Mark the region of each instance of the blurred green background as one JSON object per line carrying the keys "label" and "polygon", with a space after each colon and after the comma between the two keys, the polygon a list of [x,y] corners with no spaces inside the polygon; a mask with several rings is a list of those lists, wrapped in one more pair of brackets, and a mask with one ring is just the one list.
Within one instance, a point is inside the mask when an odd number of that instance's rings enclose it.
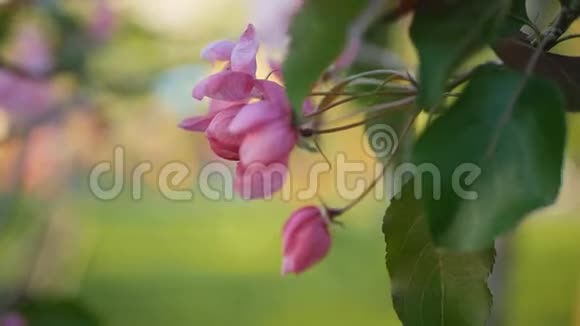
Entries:
{"label": "blurred green background", "polygon": [[[305,203],[279,201],[205,200],[195,185],[197,172],[204,164],[215,160],[201,135],[192,135],[175,127],[183,117],[203,113],[206,106],[191,99],[190,92],[195,82],[211,71],[210,65],[199,61],[198,54],[205,44],[217,39],[235,39],[249,21],[255,22],[259,31],[269,28],[276,5],[266,0],[150,0],[122,0],[109,2],[116,19],[114,34],[104,44],[89,52],[83,78],[65,72],[53,76],[51,81],[61,94],[81,92],[89,99],[86,110],[74,110],[57,121],[50,121],[32,132],[28,140],[7,138],[0,142],[2,189],[8,193],[15,166],[24,174],[23,192],[10,216],[0,216],[0,283],[4,301],[9,302],[24,291],[25,301],[72,300],[80,303],[104,325],[274,325],[400,325],[391,304],[388,276],[384,263],[385,245],[380,227],[387,203],[370,199],[344,216],[345,228],[334,228],[332,253],[319,265],[301,276],[280,277],[281,229],[288,214]],[[580,169],[580,118],[570,116],[569,158],[562,198],[553,208],[537,213],[509,236],[509,254],[502,273],[500,305],[507,325],[521,326],[550,325],[580,325]],[[118,198],[106,202],[97,198],[88,190],[88,172],[98,162],[112,160],[115,146],[124,147],[126,187]],[[165,164],[178,161],[190,167],[191,175],[174,189],[194,189],[194,200],[178,202],[167,200],[158,190],[156,175]],[[325,150],[330,157],[344,150],[350,159],[371,162],[361,149],[362,129],[323,139]],[[154,171],[145,176],[145,190],[140,200],[131,199],[130,171],[142,162],[151,162]],[[298,171],[293,177],[296,185],[304,184],[308,165],[324,159],[314,154],[295,152],[291,166]],[[333,191],[332,174],[323,177],[320,195],[331,204],[344,204]],[[89,4],[78,1],[55,2],[76,18],[86,16]],[[411,66],[414,61],[411,47],[404,36],[396,35],[398,55]],[[262,77],[268,73],[266,58],[280,54],[279,44],[272,44],[261,51]],[[47,21],[47,16],[32,9],[19,14],[18,20]],[[580,44],[572,42],[558,50],[570,53],[580,53]],[[18,164],[17,156],[23,148],[29,155],[25,168]],[[1,205],[8,207],[15,199],[7,195]],[[50,38],[60,38],[52,26]],[[0,118],[0,128],[10,125]],[[398,31],[404,30],[406,19]]]}

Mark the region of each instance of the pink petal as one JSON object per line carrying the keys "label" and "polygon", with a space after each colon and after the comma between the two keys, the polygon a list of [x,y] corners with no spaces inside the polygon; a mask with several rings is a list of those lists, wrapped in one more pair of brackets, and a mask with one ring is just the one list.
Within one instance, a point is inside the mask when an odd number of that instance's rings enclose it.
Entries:
{"label": "pink petal", "polygon": [[115,14],[112,9],[108,2],[104,0],[97,0],[96,7],[93,12],[89,24],[89,31],[92,37],[97,41],[105,41],[109,39],[112,35],[116,26],[117,20]]}
{"label": "pink petal", "polygon": [[300,273],[318,262],[327,255],[331,244],[331,238],[328,229],[328,223],[321,208],[313,206],[307,206],[296,211],[290,216],[283,229],[283,258],[282,274],[293,273]]}
{"label": "pink petal", "polygon": [[269,122],[275,121],[284,115],[269,101],[260,101],[253,103],[244,106],[230,124],[229,131],[234,134],[241,134],[247,132],[252,129],[263,125]]}
{"label": "pink petal", "polygon": [[26,326],[28,323],[24,317],[24,316],[19,313],[15,312],[12,312],[0,317],[0,325],[5,326]]}
{"label": "pink petal", "polygon": [[326,226],[314,225],[308,227],[299,229],[293,236],[296,243],[292,251],[285,253],[284,260],[288,260],[288,267],[292,268],[286,272],[299,274],[319,262],[328,254],[331,243],[331,238]]}
{"label": "pink petal", "polygon": [[49,39],[45,31],[40,26],[31,24],[23,24],[16,30],[15,41],[13,46],[14,64],[30,74],[37,76],[44,75],[52,69],[54,64],[54,60],[50,45]]}
{"label": "pink petal", "polygon": [[283,82],[283,76],[282,71],[283,67],[281,62],[272,60],[269,60],[269,65],[272,71],[272,74],[279,80]]}
{"label": "pink petal", "polygon": [[233,135],[228,131],[230,122],[240,110],[241,106],[237,106],[217,112],[206,129],[206,135],[208,139],[210,146],[216,155],[229,160],[239,160],[239,150],[242,140],[240,137]]}
{"label": "pink petal", "polygon": [[294,260],[289,257],[283,257],[282,267],[281,272],[282,275],[285,275],[293,273],[295,271]]}
{"label": "pink petal", "polygon": [[302,110],[304,115],[307,116],[312,114],[315,113],[316,107],[312,101],[308,98],[304,100]]}
{"label": "pink petal", "polygon": [[240,101],[250,98],[254,85],[254,78],[250,75],[241,72],[223,71],[212,75],[199,82],[195,87],[192,94],[194,98],[200,100],[204,97],[208,97],[214,99],[226,101]]}
{"label": "pink petal", "polygon": [[274,103],[281,109],[290,113],[290,104],[286,93],[286,89],[282,86],[277,83],[271,81],[265,80],[256,80],[255,87],[264,98]]}
{"label": "pink petal", "polygon": [[201,55],[202,58],[211,62],[222,61],[229,61],[233,50],[236,44],[234,42],[227,40],[216,41],[211,43],[202,50]]}
{"label": "pink petal", "polygon": [[288,172],[287,161],[282,162],[276,162],[268,164],[254,163],[248,166],[244,166],[242,163],[238,163],[236,170],[236,174],[234,182],[234,190],[245,199],[254,199],[270,197],[272,195],[283,187],[286,176]]}
{"label": "pink petal", "polygon": [[223,110],[230,108],[234,106],[238,106],[241,104],[246,104],[246,101],[235,101],[233,102],[229,101],[211,100],[209,104],[209,112],[212,113],[216,113]]}
{"label": "pink petal", "polygon": [[304,207],[297,211],[288,219],[283,228],[283,241],[285,244],[285,248],[289,247],[293,247],[291,242],[290,235],[294,233],[298,229],[308,223],[312,223],[316,219],[320,218],[321,214],[321,209],[316,206],[308,206]]}
{"label": "pink petal", "polygon": [[259,45],[254,26],[250,24],[241,36],[238,42],[233,49],[231,56],[231,67],[233,71],[244,72],[253,76],[256,74],[256,57]]}
{"label": "pink petal", "polygon": [[256,162],[264,163],[279,162],[286,159],[297,142],[297,133],[286,123],[274,123],[247,134],[244,139],[240,148],[240,161],[246,166]]}
{"label": "pink petal", "polygon": [[182,121],[179,125],[180,128],[190,131],[199,132],[204,132],[207,128],[211,122],[214,116],[214,115],[210,114],[210,115],[190,117]]}

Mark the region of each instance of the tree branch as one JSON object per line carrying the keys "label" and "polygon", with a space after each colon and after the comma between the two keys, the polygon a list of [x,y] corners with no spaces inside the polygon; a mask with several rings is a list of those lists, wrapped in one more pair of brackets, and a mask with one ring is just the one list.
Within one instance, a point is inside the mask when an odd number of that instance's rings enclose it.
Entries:
{"label": "tree branch", "polygon": [[537,40],[536,43],[543,42],[541,41],[546,40],[544,49],[547,51],[554,47],[554,46],[558,44],[558,40],[562,34],[563,34],[568,30],[570,26],[580,15],[580,1],[574,2],[569,6],[562,6],[561,10],[556,18],[550,25],[543,34],[542,40]]}

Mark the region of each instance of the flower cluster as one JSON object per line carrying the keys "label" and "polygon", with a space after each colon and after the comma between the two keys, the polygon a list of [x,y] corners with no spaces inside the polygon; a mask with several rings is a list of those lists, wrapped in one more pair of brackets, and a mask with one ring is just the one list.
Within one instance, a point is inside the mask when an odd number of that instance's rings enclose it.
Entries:
{"label": "flower cluster", "polygon": [[[279,190],[283,186],[288,167],[289,155],[297,143],[299,132],[292,122],[291,107],[284,87],[276,82],[256,77],[257,62],[256,57],[259,46],[254,26],[249,25],[237,42],[226,40],[213,42],[202,51],[201,56],[212,63],[225,62],[224,68],[199,82],[193,89],[193,97],[200,100],[206,97],[210,99],[208,114],[185,119],[180,125],[181,128],[196,132],[204,132],[212,151],[221,158],[237,162],[234,186],[237,193],[248,199],[264,198]],[[327,254],[331,242],[328,228],[332,217],[326,209],[310,206],[299,210],[292,215],[284,228],[283,235],[284,246],[283,273],[300,273],[320,260]],[[310,100],[305,100],[303,109],[305,113],[312,112],[313,106]],[[277,66],[274,71],[281,81],[282,77]],[[273,62],[272,66],[280,65]]]}
{"label": "flower cluster", "polygon": [[211,62],[224,61],[224,69],[200,81],[193,90],[193,97],[199,100],[205,97],[210,99],[209,111],[206,115],[194,117],[184,120],[180,126],[186,130],[204,132],[214,153],[222,158],[237,162],[235,183],[235,190],[243,197],[249,199],[262,198],[271,195],[282,187],[287,173],[289,156],[298,139],[298,131],[292,124],[291,109],[284,87],[276,82],[256,78],[256,56],[259,46],[254,27],[250,24],[237,42],[225,40],[212,43],[202,51],[202,57]]}
{"label": "flower cluster", "polygon": [[[201,53],[202,58],[212,63],[223,62],[223,68],[199,82],[193,89],[193,97],[198,100],[209,98],[209,109],[207,114],[186,119],[179,126],[185,130],[204,133],[213,152],[222,159],[237,162],[233,189],[245,199],[255,199],[268,197],[282,188],[287,173],[290,153],[298,142],[300,135],[305,136],[326,131],[316,128],[314,120],[310,121],[314,129],[307,123],[300,128],[294,124],[291,107],[283,85],[267,79],[261,79],[256,76],[257,63],[256,58],[259,46],[254,26],[250,24],[236,42],[225,40],[210,43]],[[330,249],[331,241],[329,227],[336,218],[358,202],[360,198],[341,210],[312,206],[303,207],[292,214],[283,229],[283,253],[282,274],[301,273],[324,258]],[[362,18],[363,23],[353,24],[349,34],[351,43],[334,62],[334,68],[351,63],[356,53],[363,26],[370,20],[368,11]],[[302,113],[308,116],[318,110],[308,98],[303,101]],[[280,62],[271,62],[272,73],[279,81],[283,81]],[[326,106],[317,113],[327,110]]]}

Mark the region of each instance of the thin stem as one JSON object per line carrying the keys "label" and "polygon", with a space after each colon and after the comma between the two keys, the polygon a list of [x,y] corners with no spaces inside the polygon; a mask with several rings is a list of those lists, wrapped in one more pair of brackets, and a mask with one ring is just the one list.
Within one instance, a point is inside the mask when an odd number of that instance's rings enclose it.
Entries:
{"label": "thin stem", "polygon": [[280,70],[275,69],[271,71],[270,71],[266,77],[265,76],[265,80],[267,80],[275,73],[279,71]]}
{"label": "thin stem", "polygon": [[323,96],[330,96],[328,95],[342,96],[357,95],[357,93],[355,92],[332,92],[319,91],[315,92],[312,92],[308,95],[312,97]]}
{"label": "thin stem", "polygon": [[367,115],[377,113],[381,113],[386,110],[397,109],[405,105],[411,104],[415,101],[416,97],[414,95],[409,97],[403,98],[395,101],[384,103],[377,104],[366,108],[360,111],[354,112],[351,114],[338,118],[333,121],[327,122],[328,124],[337,123],[349,119],[358,115],[363,114]]}
{"label": "thin stem", "polygon": [[573,39],[580,38],[580,34],[569,34],[571,35],[564,36],[560,38],[555,42],[554,46],[559,44]]}
{"label": "thin stem", "polygon": [[316,148],[324,159],[325,159],[326,163],[332,168],[332,166],[331,162],[328,157],[324,153],[317,139],[315,138],[313,142]]}
{"label": "thin stem", "polygon": [[[327,129],[311,130],[312,135],[320,134],[324,134],[342,131],[357,127],[365,124],[375,119],[380,117],[384,114],[388,112],[392,109],[397,109],[411,103],[415,100],[415,96],[411,96],[400,100],[381,104],[369,107],[368,109],[362,112],[356,112],[355,115],[363,113],[367,114],[379,113],[372,117],[353,123],[337,127]],[[353,116],[349,116],[338,119],[341,120],[347,119]]]}
{"label": "thin stem", "polygon": [[[333,210],[334,217],[338,217],[351,209],[361,202],[371,191],[375,188],[379,181],[383,179],[387,170],[393,161],[400,148],[400,142],[398,142],[392,153],[387,160],[383,166],[383,168],[379,174],[363,192],[363,193],[354,200],[342,208],[337,210]],[[401,139],[405,138],[413,125],[416,119],[421,111],[419,110],[410,118],[409,122],[404,129],[401,134]]]}
{"label": "thin stem", "polygon": [[389,89],[391,91],[399,91],[412,92],[416,92],[416,88],[412,84],[407,86],[399,84],[391,83],[385,83],[384,81],[370,78],[362,78],[350,83],[354,86],[363,85],[377,86],[378,89],[383,88]]}
{"label": "thin stem", "polygon": [[349,102],[367,97],[378,96],[384,95],[387,96],[394,95],[390,93],[363,93],[365,94],[354,95],[338,101],[330,104],[327,106],[318,110],[315,112],[305,116],[304,118],[307,119],[313,118],[320,115],[326,111]]}
{"label": "thin stem", "polygon": [[521,82],[517,86],[512,96],[509,100],[506,110],[501,117],[496,129],[496,132],[485,153],[484,158],[488,160],[496,146],[502,131],[511,118],[517,102],[529,79],[532,75],[537,64],[547,45],[552,41],[552,37],[545,37],[538,46],[527,64],[524,71],[524,76]]}
{"label": "thin stem", "polygon": [[[558,44],[558,40],[562,34],[566,32],[569,28],[572,23],[577,19],[580,14],[580,1],[575,1],[572,5],[568,6],[562,6],[562,7],[556,19],[550,24],[549,28],[545,31],[541,40],[541,43],[545,43],[541,46],[542,50],[549,50]],[[539,44],[537,48],[540,48]]]}
{"label": "thin stem", "polygon": [[375,69],[377,70],[372,70],[349,76],[342,80],[337,83],[338,84],[346,83],[346,84],[350,83],[350,82],[360,78],[378,75],[393,75],[398,77],[404,80],[408,80],[406,74],[400,71],[392,69]]}

